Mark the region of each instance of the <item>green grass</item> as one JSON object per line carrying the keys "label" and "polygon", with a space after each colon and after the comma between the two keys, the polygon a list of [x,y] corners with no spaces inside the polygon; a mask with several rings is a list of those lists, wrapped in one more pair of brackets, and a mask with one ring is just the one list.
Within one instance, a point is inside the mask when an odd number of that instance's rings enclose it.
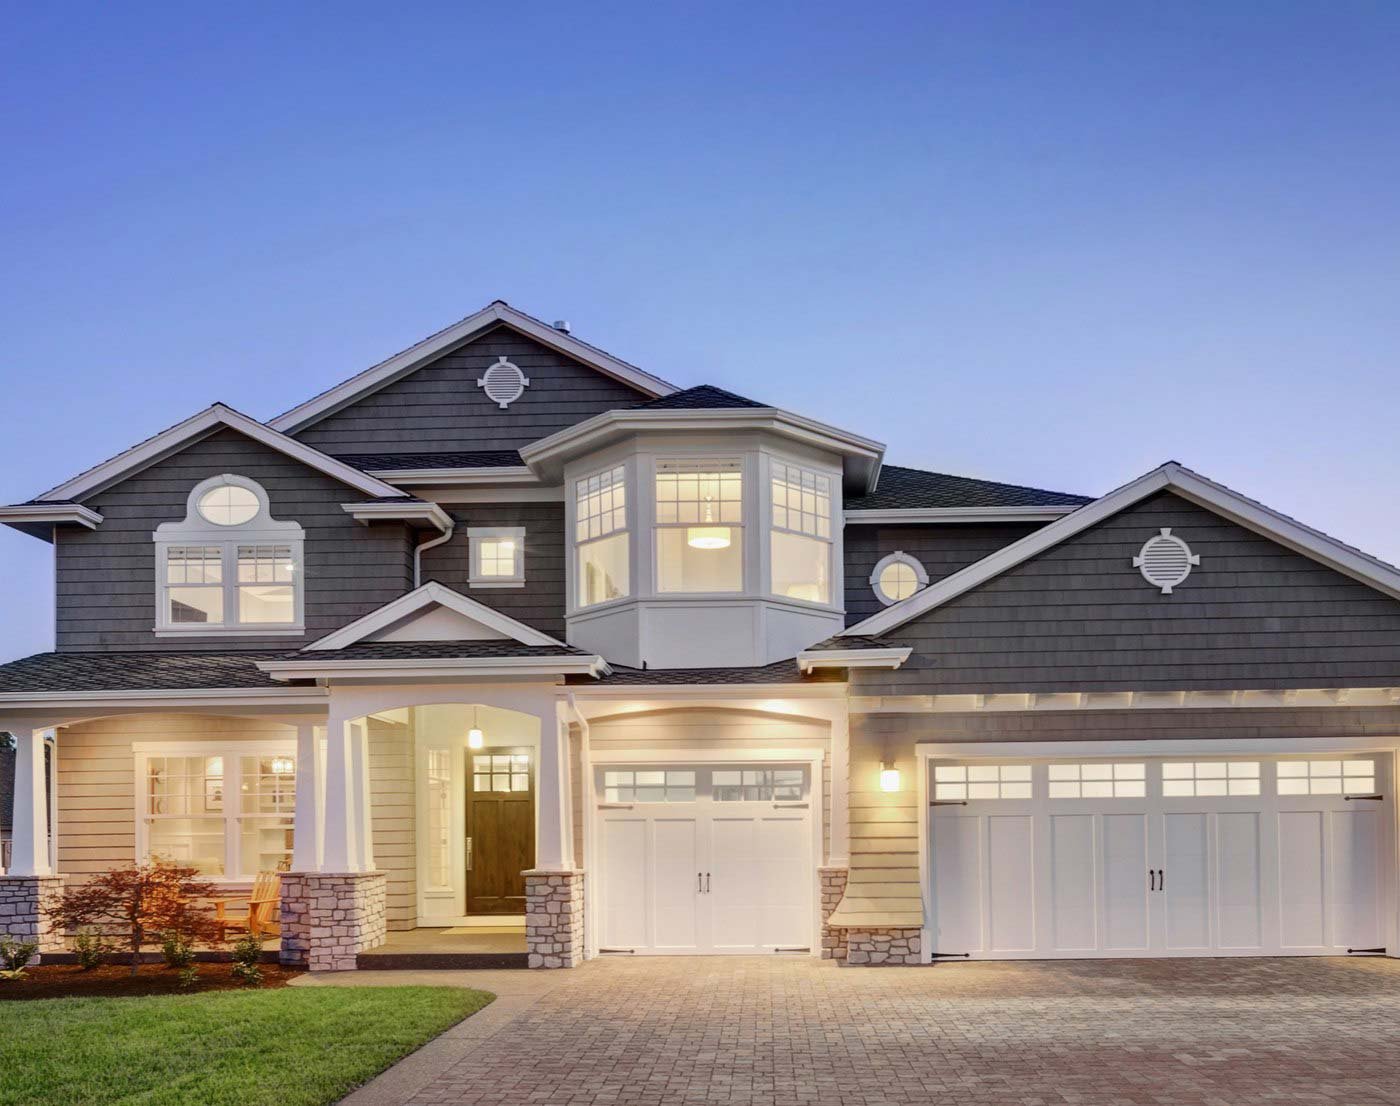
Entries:
{"label": "green grass", "polygon": [[492,1000],[488,993],[460,988],[399,987],[385,988],[297,988],[165,997],[61,999],[4,1003],[0,1018],[0,1105],[93,1106],[112,1103],[170,1106],[197,1103],[218,1106],[318,1106],[332,1102]]}

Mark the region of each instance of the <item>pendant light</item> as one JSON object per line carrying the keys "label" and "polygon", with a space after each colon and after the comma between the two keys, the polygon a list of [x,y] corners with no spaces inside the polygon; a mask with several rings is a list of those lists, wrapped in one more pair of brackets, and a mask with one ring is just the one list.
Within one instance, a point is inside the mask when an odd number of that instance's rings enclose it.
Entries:
{"label": "pendant light", "polygon": [[467,738],[467,745],[469,749],[476,750],[483,748],[484,744],[484,735],[482,731],[479,727],[477,713],[478,709],[475,705],[473,708],[473,724],[468,733]]}
{"label": "pendant light", "polygon": [[687,543],[690,547],[703,550],[716,550],[728,548],[731,543],[731,530],[727,527],[708,525],[714,522],[713,496],[705,496],[705,504],[704,521],[707,525],[687,528]]}

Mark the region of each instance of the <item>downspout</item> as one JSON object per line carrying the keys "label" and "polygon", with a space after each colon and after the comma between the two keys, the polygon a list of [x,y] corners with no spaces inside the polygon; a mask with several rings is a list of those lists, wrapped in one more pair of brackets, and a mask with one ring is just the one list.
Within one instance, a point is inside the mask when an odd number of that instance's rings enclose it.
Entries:
{"label": "downspout", "polygon": [[455,522],[449,514],[448,525],[441,535],[427,542],[416,545],[414,549],[413,574],[413,583],[415,590],[422,585],[421,570],[421,557],[423,552],[445,543],[450,540],[454,533],[455,527]]}

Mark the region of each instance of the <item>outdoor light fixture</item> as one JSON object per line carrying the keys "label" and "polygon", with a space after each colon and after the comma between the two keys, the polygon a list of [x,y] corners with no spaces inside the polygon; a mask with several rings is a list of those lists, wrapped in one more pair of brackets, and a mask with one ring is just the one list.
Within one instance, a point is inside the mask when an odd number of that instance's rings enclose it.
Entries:
{"label": "outdoor light fixture", "polygon": [[900,790],[901,782],[901,774],[899,768],[891,767],[887,762],[882,764],[880,774],[880,787],[883,792],[896,792]]}
{"label": "outdoor light fixture", "polygon": [[292,758],[284,756],[277,756],[272,759],[271,764],[271,771],[277,775],[289,775],[293,773],[294,769],[294,762]]}
{"label": "outdoor light fixture", "polygon": [[[731,530],[727,527],[706,525],[687,528],[687,544],[693,548],[705,550],[716,550],[728,548],[731,543]],[[708,524],[714,522],[712,503],[713,497],[706,496],[704,522]]]}
{"label": "outdoor light fixture", "polygon": [[467,741],[468,748],[475,750],[483,748],[484,744],[484,735],[478,724],[477,712],[477,708],[473,707],[473,726],[468,730]]}

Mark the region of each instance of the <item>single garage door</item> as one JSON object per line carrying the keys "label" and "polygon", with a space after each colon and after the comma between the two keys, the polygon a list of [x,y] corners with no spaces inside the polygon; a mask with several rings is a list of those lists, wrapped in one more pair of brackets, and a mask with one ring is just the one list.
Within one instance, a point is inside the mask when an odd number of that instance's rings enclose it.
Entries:
{"label": "single garage door", "polygon": [[1390,895],[1386,873],[1393,867],[1389,804],[1382,793],[1391,774],[1388,756],[1362,755],[1307,758],[1186,758],[1041,762],[935,761],[931,764],[929,835],[931,929],[934,954],[980,958],[1054,958],[1337,954],[1385,945],[1384,911]]}
{"label": "single garage door", "polygon": [[597,769],[600,950],[644,954],[718,954],[810,949],[813,940],[815,869],[810,769],[804,765],[766,767],[610,767]]}

